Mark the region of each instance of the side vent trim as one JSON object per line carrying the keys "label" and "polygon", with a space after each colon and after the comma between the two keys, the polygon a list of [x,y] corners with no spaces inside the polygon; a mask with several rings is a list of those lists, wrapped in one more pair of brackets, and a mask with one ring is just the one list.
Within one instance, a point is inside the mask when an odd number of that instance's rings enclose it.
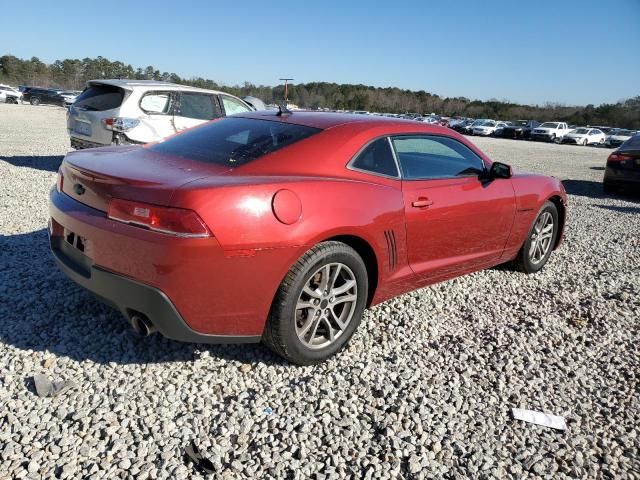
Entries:
{"label": "side vent trim", "polygon": [[389,269],[392,271],[396,269],[397,265],[397,248],[395,234],[394,230],[385,230],[384,232],[387,245],[388,255],[388,259]]}

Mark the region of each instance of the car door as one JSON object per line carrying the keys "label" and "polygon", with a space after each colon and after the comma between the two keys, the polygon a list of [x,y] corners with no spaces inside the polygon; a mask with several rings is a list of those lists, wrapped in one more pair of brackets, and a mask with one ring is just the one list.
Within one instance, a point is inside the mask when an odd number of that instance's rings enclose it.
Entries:
{"label": "car door", "polygon": [[196,126],[210,120],[223,116],[222,110],[217,98],[214,94],[210,94],[198,92],[180,92],[176,110],[173,119],[173,126],[177,132]]}
{"label": "car door", "polygon": [[406,232],[409,264],[422,283],[432,283],[464,273],[494,265],[499,262],[512,227],[516,207],[514,190],[510,179],[488,179],[484,162],[472,149],[456,139],[442,135],[410,135],[392,137],[392,144],[402,172],[402,187],[405,206]]}

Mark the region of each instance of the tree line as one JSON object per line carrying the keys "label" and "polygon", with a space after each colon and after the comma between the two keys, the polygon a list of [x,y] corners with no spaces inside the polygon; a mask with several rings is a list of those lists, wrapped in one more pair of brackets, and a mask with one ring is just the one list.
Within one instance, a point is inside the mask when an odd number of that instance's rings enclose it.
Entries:
{"label": "tree line", "polygon": [[[444,97],[421,90],[414,91],[392,87],[383,88],[364,85],[340,84],[325,82],[302,83],[289,86],[289,101],[303,108],[317,109],[321,108],[399,113],[439,114],[443,115],[506,120],[527,119],[564,121],[578,125],[604,125],[635,129],[640,129],[640,95],[612,104],[577,106],[549,103],[542,105],[525,105],[493,99],[486,101],[474,100],[464,97]],[[21,59],[11,55],[2,55],[0,59],[0,83],[81,90],[88,80],[104,78],[149,79],[166,81],[210,89],[220,90],[239,96],[251,95],[260,98],[267,103],[281,103],[284,92],[283,85],[273,86],[257,85],[247,82],[241,85],[228,86],[219,84],[212,80],[199,77],[183,78],[174,73],[159,71],[152,66],[137,68],[119,61],[111,61],[100,56],[93,58],[57,60],[48,65],[36,57]]]}

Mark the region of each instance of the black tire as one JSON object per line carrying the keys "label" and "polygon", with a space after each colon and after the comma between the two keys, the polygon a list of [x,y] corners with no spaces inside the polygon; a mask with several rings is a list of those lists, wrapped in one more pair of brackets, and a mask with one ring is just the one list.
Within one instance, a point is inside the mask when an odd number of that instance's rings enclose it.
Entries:
{"label": "black tire", "polygon": [[31,97],[30,102],[31,105],[36,106],[40,104],[40,102],[39,98],[35,97]]}
{"label": "black tire", "polygon": [[[264,344],[276,353],[291,362],[300,365],[309,365],[321,362],[339,352],[350,339],[360,322],[365,308],[368,296],[368,279],[366,267],[362,259],[355,250],[342,242],[328,241],[318,244],[309,250],[293,265],[280,285],[274,300],[262,339]],[[303,289],[311,277],[323,266],[336,262],[347,266],[354,275],[357,283],[357,297],[351,319],[340,335],[331,344],[319,349],[311,349],[302,342],[296,332],[296,305]]]}
{"label": "black tire", "polygon": [[556,143],[556,135],[554,134],[553,133],[550,137],[550,142],[552,143]]}
{"label": "black tire", "polygon": [[588,140],[586,139],[584,139],[582,143],[582,146],[588,146]]}
{"label": "black tire", "polygon": [[[517,269],[525,273],[530,274],[534,273],[542,269],[547,262],[551,254],[556,243],[559,230],[559,217],[557,207],[551,202],[547,200],[543,205],[528,231],[527,237],[518,254],[514,262]],[[536,223],[546,211],[550,213],[553,219],[553,232],[551,237],[550,246],[541,260],[536,263],[532,261],[529,255],[533,239],[532,236]]]}

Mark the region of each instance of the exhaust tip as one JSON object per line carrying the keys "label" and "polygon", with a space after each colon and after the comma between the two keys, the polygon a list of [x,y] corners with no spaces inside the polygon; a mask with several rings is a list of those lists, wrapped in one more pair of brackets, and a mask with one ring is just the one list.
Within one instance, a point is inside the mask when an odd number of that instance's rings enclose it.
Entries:
{"label": "exhaust tip", "polygon": [[141,314],[135,313],[130,318],[130,322],[133,328],[139,335],[143,336],[147,336],[153,333],[157,330],[151,321],[145,316]]}

